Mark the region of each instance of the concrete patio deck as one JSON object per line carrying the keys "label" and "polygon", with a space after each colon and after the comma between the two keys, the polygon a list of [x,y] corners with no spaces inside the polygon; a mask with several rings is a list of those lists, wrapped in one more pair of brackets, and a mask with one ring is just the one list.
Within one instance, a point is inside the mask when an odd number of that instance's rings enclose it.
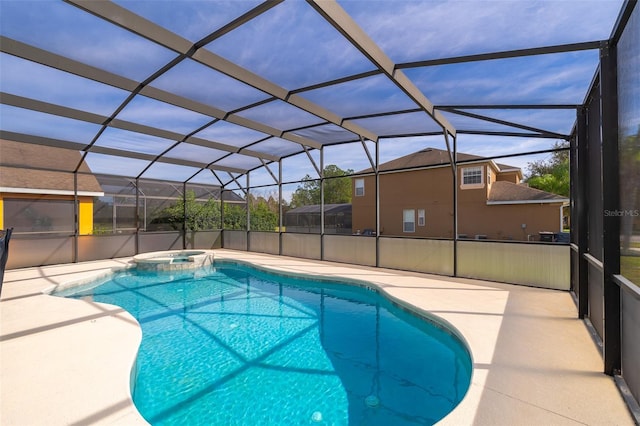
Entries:
{"label": "concrete patio deck", "polygon": [[[634,425],[633,420],[612,378],[603,374],[601,356],[583,322],[578,319],[574,302],[567,292],[334,263],[227,250],[215,250],[215,257],[251,262],[259,266],[297,274],[301,273],[370,281],[398,303],[435,314],[456,328],[469,345],[473,357],[474,371],[470,388],[462,403],[439,424],[450,425]],[[129,265],[129,258],[6,271],[0,305],[0,425],[79,425],[94,424],[125,425],[146,424],[133,405],[130,393],[130,375],[141,338],[140,329],[133,317],[118,307],[91,302],[48,296],[42,292],[68,282],[86,281]]]}

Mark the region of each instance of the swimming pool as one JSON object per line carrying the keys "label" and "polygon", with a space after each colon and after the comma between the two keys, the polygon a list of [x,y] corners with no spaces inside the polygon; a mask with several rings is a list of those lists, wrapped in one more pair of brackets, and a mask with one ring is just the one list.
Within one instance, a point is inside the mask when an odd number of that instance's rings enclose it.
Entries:
{"label": "swimming pool", "polygon": [[154,273],[132,270],[119,273],[99,286],[91,285],[65,290],[61,295],[115,304],[127,309],[142,325],[143,338],[138,357],[133,396],[138,410],[151,424],[219,424],[223,425],[344,424],[391,425],[435,423],[453,409],[463,397],[469,385],[471,373],[471,361],[465,346],[451,333],[436,324],[421,319],[397,307],[374,291],[349,285],[277,275],[239,264],[216,261],[213,267],[178,273]]}

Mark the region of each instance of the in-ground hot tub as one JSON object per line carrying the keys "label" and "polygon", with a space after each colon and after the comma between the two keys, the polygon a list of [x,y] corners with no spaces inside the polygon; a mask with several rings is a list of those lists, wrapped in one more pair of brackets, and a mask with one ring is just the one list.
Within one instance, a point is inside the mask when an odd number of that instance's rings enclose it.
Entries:
{"label": "in-ground hot tub", "polygon": [[213,252],[201,250],[176,250],[172,251],[164,251],[145,253],[134,256],[133,260],[136,264],[137,268],[143,270],[168,271],[193,269],[212,264],[213,260]]}

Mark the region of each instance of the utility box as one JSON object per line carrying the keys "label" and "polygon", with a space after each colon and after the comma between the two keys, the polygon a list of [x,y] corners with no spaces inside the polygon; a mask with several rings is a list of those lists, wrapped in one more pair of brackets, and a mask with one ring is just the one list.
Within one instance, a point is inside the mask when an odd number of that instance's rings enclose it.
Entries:
{"label": "utility box", "polygon": [[542,242],[555,242],[555,234],[552,232],[539,232],[539,240]]}

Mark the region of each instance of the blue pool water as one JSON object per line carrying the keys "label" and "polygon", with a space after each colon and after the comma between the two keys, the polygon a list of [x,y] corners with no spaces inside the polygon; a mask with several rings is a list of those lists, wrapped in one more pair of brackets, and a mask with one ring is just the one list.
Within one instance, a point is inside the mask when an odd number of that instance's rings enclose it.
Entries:
{"label": "blue pool water", "polygon": [[406,312],[371,290],[348,285],[276,275],[242,265],[216,262],[215,266],[178,274],[129,271],[117,274],[104,284],[67,290],[63,295],[118,305],[130,312],[141,324],[143,336],[137,362],[137,378],[134,385],[134,401],[141,414],[153,425],[422,425],[435,423],[452,410],[464,396],[470,383],[472,365],[468,352],[456,337],[442,328]]}

